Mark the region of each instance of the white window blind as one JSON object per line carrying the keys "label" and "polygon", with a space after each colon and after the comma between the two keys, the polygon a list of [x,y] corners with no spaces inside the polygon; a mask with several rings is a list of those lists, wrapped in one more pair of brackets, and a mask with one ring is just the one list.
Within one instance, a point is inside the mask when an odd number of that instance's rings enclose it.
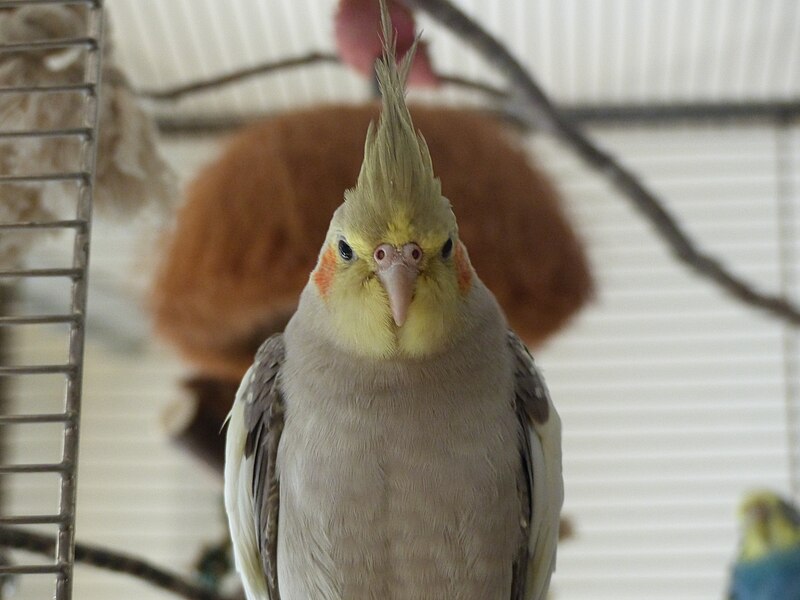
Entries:
{"label": "white window blind", "polygon": [[[796,491],[797,407],[797,338],[782,324],[743,307],[679,265],[634,210],[608,189],[608,185],[549,144],[537,145],[543,164],[555,173],[589,248],[599,288],[597,301],[564,333],[538,355],[563,418],[566,489],[565,513],[575,518],[576,538],[563,545],[555,585],[558,599],[705,599],[722,597],[728,566],[736,547],[735,508],[743,492],[753,487],[769,487],[784,492]],[[797,225],[797,130],[777,136],[772,127],[740,126],[723,128],[653,128],[593,131],[600,141],[645,178],[696,239],[738,273],[770,291],[789,289],[797,299],[796,273]],[[795,146],[793,165],[779,160],[775,149],[788,150],[791,143]]]}
{"label": "white window blind", "polygon": [[[536,354],[563,418],[567,514],[574,522],[577,536],[562,546],[552,595],[559,600],[704,600],[722,597],[727,566],[736,549],[735,507],[743,491],[755,486],[796,493],[798,481],[798,342],[786,327],[731,300],[675,262],[642,219],[598,177],[590,173],[550,140],[532,143],[542,164],[556,177],[589,251],[598,284],[598,298],[570,327]],[[88,340],[76,537],[131,552],[178,571],[185,571],[201,545],[221,536],[219,484],[209,473],[166,443],[158,428],[158,414],[174,393],[182,368],[166,349],[149,339],[147,323],[124,297],[138,294],[151,254],[153,238],[96,223]],[[716,128],[596,129],[592,134],[644,177],[696,238],[738,272],[768,290],[787,290],[799,299],[797,258],[800,251],[800,136],[796,128],[778,135],[769,125]],[[78,566],[75,597],[85,600],[157,600],[171,597],[126,578]],[[20,329],[13,343],[16,355],[45,362],[63,350],[63,336],[44,326]],[[4,443],[11,456],[48,460],[59,453],[42,427],[11,430]],[[165,151],[186,176],[212,156],[216,146],[191,140],[167,142]],[[49,506],[44,490],[48,481],[10,483],[8,503],[21,510],[43,513]],[[59,403],[58,391],[41,382],[15,392],[17,402]],[[34,578],[25,578],[22,599],[48,598]],[[29,290],[20,301],[40,301],[45,291]]]}

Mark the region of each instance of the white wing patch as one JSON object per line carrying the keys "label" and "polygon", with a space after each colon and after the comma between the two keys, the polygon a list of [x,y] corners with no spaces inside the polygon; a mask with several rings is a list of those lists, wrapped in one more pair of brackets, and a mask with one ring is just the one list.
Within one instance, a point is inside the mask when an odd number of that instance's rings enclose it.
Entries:
{"label": "white wing patch", "polygon": [[561,443],[561,421],[548,395],[549,417],[545,424],[534,423],[529,432],[533,475],[533,488],[531,497],[532,511],[529,546],[530,554],[526,591],[526,597],[530,600],[544,600],[546,596],[552,574],[556,566],[556,552],[559,532],[560,514],[563,502],[563,489]]}
{"label": "white wing patch", "polygon": [[253,469],[253,455],[248,459],[244,458],[247,433],[244,423],[244,407],[247,399],[246,394],[252,393],[250,385],[253,367],[244,376],[228,418],[228,429],[226,441],[224,480],[224,499],[233,545],[236,571],[240,574],[245,590],[247,600],[270,600],[256,538],[254,503],[252,491]]}

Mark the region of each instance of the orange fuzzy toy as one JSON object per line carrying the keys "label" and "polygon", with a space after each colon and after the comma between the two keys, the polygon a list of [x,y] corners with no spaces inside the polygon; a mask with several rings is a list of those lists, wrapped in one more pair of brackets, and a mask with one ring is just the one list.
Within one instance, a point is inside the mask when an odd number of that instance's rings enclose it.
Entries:
{"label": "orange fuzzy toy", "polygon": [[[251,364],[257,346],[273,331],[283,328],[314,265],[334,209],[343,201],[343,192],[355,183],[363,156],[364,139],[369,121],[378,115],[377,105],[329,106],[293,112],[250,125],[235,136],[218,159],[202,171],[192,183],[155,278],[151,300],[156,329],[204,374],[237,381]],[[459,221],[460,236],[479,275],[496,296],[514,329],[531,345],[537,345],[563,325],[591,296],[592,282],[582,246],[562,213],[556,191],[499,122],[470,110],[416,106],[411,109],[414,122],[427,141],[437,175]]]}

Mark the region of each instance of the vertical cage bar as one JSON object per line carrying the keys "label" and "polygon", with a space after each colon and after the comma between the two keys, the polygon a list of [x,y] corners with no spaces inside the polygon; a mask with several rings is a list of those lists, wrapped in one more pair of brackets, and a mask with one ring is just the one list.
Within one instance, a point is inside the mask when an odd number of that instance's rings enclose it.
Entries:
{"label": "vertical cage bar", "polygon": [[[83,362],[84,350],[92,208],[98,125],[103,33],[102,1],[98,1],[89,8],[89,35],[98,42],[87,52],[85,79],[92,87],[92,92],[87,94],[84,126],[95,133],[83,141],[81,162],[83,170],[90,174],[80,185],[76,219],[83,223],[75,232],[73,259],[73,268],[80,271],[81,276],[74,278],[72,285],[71,313],[84,318],[77,318],[70,324],[69,345],[69,362],[74,368],[67,376],[65,404],[65,414],[80,415],[83,377]],[[59,526],[56,549],[56,559],[60,568],[56,586],[56,600],[71,600],[73,583],[78,454],[79,444],[79,417],[66,423],[64,435],[63,460],[65,468],[61,475],[60,502],[60,513],[65,519]]]}

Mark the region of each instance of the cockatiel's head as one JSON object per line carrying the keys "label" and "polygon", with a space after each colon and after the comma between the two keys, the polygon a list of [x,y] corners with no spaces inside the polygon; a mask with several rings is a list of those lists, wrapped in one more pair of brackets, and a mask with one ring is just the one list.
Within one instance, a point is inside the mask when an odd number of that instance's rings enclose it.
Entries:
{"label": "cockatiel's head", "polygon": [[759,560],[773,553],[800,546],[800,511],[771,491],[758,491],[748,495],[741,504],[739,514],[742,531],[740,554],[740,560],[745,562]]}
{"label": "cockatiel's head", "polygon": [[442,196],[439,180],[434,176],[431,160],[425,141],[415,131],[404,97],[404,87],[414,52],[413,47],[397,66],[390,20],[385,4],[381,2],[381,13],[385,40],[383,57],[375,64],[382,93],[382,112],[377,126],[372,122],[367,134],[364,159],[356,185],[345,193],[345,201],[335,213],[310,283],[323,300],[337,343],[358,354],[374,357],[406,356],[419,357],[440,351],[458,332],[466,318],[467,297],[473,284],[473,273],[463,244],[459,241],[457,224],[448,200]]}

